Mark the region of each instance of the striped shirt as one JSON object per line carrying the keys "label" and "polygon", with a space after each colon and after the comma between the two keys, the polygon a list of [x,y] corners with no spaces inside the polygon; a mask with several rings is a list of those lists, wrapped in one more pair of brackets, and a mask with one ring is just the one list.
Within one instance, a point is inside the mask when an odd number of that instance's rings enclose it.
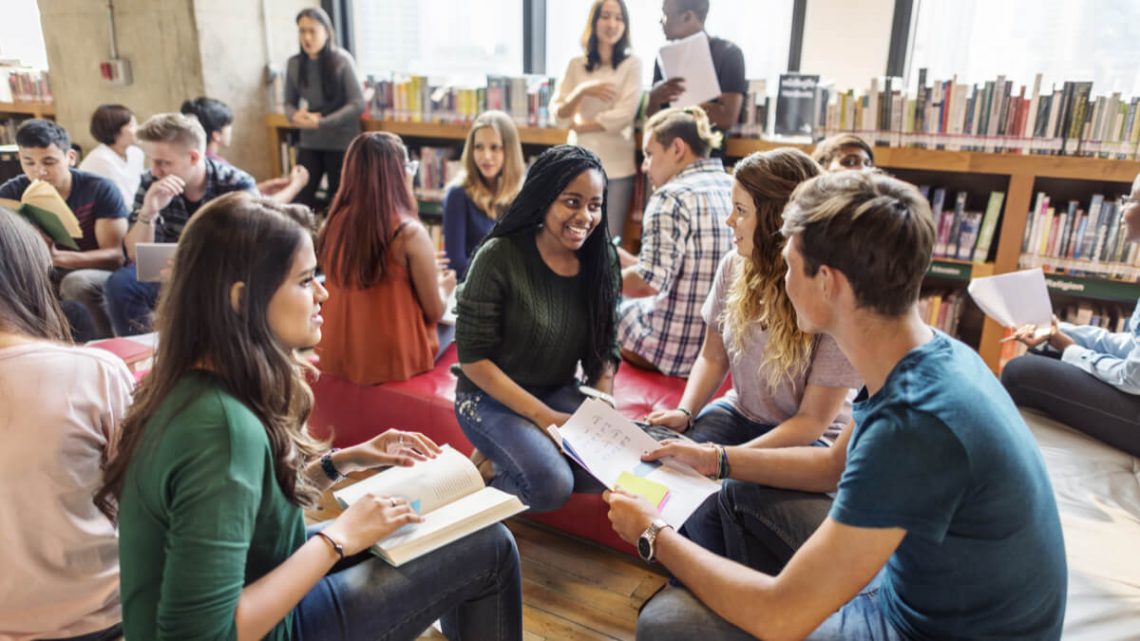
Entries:
{"label": "striped shirt", "polygon": [[[163,243],[177,243],[188,220],[201,206],[222,195],[237,191],[246,191],[258,195],[256,183],[249,174],[226,163],[207,158],[203,159],[206,165],[206,187],[202,199],[196,202],[187,201],[183,195],[175,196],[166,207],[161,210],[155,222],[155,231],[154,242]],[[158,179],[148,170],[143,176],[136,194],[129,220],[133,225],[143,205],[147,191]]]}
{"label": "striped shirt", "polygon": [[675,376],[687,376],[698,355],[705,329],[701,308],[711,289],[720,260],[731,248],[732,235],[725,222],[731,211],[732,179],[719,159],[704,159],[690,164],[654,193],[647,204],[643,221],[642,245],[636,270],[643,280],[659,292],[653,296],[624,300],[621,307],[618,333],[621,346],[652,363],[664,373]]}

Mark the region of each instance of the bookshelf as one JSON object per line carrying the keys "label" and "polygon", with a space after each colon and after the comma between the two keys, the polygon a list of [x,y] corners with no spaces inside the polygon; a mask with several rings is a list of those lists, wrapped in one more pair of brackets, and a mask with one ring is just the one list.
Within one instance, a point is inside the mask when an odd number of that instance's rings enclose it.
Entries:
{"label": "bookshelf", "polygon": [[26,116],[34,118],[45,118],[54,119],[55,115],[55,108],[53,103],[31,102],[0,102],[0,118],[4,118],[12,116]]}
{"label": "bookshelf", "polygon": [[[1085,181],[1095,184],[1114,183],[1123,185],[1131,182],[1140,171],[1140,160],[1120,160],[1086,157],[1052,156],[954,151],[905,147],[875,147],[876,164],[887,171],[944,172],[966,175],[983,175],[985,181],[1000,184],[1006,195],[992,262],[978,263],[948,259],[935,259],[928,273],[930,278],[957,282],[962,286],[974,277],[1017,271],[1022,241],[1038,180]],[[1100,300],[1132,303],[1140,296],[1140,283],[1055,274],[1046,276],[1052,290]],[[468,130],[467,125],[363,120],[365,130],[390,132],[410,138],[463,142]],[[1004,329],[987,318],[984,323],[978,350],[983,359],[996,373],[999,367]],[[754,152],[790,146],[809,151],[812,146],[757,139],[731,138],[726,141],[726,158],[740,158]],[[269,131],[271,161],[276,176],[282,174],[281,145],[291,126],[283,114],[266,114],[265,124]],[[564,129],[520,127],[519,132],[523,145],[547,146],[564,143],[567,133]]]}

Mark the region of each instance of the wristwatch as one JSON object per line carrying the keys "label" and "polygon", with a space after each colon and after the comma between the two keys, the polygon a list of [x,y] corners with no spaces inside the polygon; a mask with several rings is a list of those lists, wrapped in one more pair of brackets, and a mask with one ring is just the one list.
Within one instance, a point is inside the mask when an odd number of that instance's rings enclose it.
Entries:
{"label": "wristwatch", "polygon": [[638,553],[641,559],[648,563],[654,563],[656,560],[656,539],[661,530],[673,527],[661,519],[655,519],[647,529],[640,535],[637,545]]}

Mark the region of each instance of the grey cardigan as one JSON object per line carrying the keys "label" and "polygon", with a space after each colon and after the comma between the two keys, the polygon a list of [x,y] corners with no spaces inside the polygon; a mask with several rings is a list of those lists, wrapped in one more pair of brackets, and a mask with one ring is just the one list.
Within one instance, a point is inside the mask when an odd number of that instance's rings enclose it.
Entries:
{"label": "grey cardigan", "polygon": [[318,129],[301,129],[299,147],[320,150],[345,150],[349,144],[361,131],[360,117],[364,110],[362,88],[355,71],[355,64],[350,54],[339,48],[334,52],[337,56],[338,84],[343,88],[339,95],[331,102],[326,101],[323,92],[323,79],[316,60],[307,66],[307,84],[302,91],[300,85],[302,54],[297,54],[290,58],[287,65],[285,105],[286,114],[290,119],[299,108],[301,100],[306,101],[309,111],[322,114]]}

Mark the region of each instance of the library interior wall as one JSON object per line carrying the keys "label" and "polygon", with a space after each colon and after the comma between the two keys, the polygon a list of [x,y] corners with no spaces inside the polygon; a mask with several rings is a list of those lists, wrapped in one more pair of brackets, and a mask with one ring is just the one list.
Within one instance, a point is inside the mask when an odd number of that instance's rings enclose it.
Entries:
{"label": "library interior wall", "polygon": [[835,90],[860,89],[868,87],[871,78],[885,75],[890,42],[895,0],[807,0],[802,54],[800,70],[804,73],[817,73],[834,81]]}
{"label": "library interior wall", "polygon": [[264,31],[261,27],[262,1],[249,0],[118,0],[114,3],[119,54],[130,61],[133,80],[127,87],[109,84],[100,77],[97,62],[109,57],[110,43],[105,3],[86,0],[38,0],[57,111],[56,118],[86,151],[96,144],[88,132],[91,111],[100,103],[121,103],[130,107],[142,120],[154,113],[177,110],[184,99],[205,94],[224,100],[234,108],[237,121],[232,145],[225,155],[230,161],[261,179],[268,177],[269,165],[266,150],[269,143],[261,117],[268,107],[268,93],[264,83],[265,65],[271,60],[280,66],[297,48],[293,17],[303,7],[317,5],[317,0],[272,0],[264,3],[269,13],[271,56],[267,58]]}

